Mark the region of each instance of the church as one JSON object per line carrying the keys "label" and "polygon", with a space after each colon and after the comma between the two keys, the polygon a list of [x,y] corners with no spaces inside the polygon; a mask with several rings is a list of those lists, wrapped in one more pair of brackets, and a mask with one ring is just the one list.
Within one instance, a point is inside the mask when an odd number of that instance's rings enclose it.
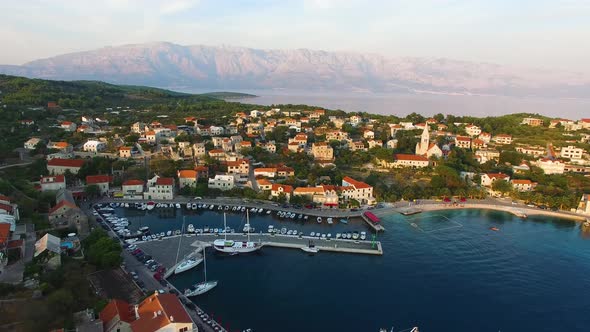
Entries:
{"label": "church", "polygon": [[415,155],[421,155],[429,158],[433,156],[439,158],[443,156],[442,150],[434,143],[430,143],[430,138],[429,129],[428,125],[426,125],[421,136],[420,142],[417,143],[415,151]]}

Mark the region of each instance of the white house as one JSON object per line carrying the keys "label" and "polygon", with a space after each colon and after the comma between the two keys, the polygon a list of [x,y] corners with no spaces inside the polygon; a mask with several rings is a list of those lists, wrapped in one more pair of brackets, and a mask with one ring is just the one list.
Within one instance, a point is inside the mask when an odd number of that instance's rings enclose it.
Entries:
{"label": "white house", "polygon": [[342,179],[342,187],[349,187],[354,190],[347,190],[342,192],[343,198],[348,200],[352,199],[356,200],[362,204],[375,204],[375,199],[373,196],[373,187],[361,181],[358,181],[350,177],[346,176]]}
{"label": "white house", "polygon": [[86,177],[86,184],[89,185],[95,185],[98,187],[101,194],[105,194],[108,193],[109,189],[109,184],[114,179],[110,176],[106,175],[90,175]]}
{"label": "white house", "polygon": [[418,168],[429,167],[429,159],[426,157],[421,155],[401,154],[394,154],[394,162],[392,166],[397,168],[402,167],[407,167]]}
{"label": "white house", "polygon": [[235,186],[235,179],[233,175],[224,175],[218,174],[213,178],[208,180],[208,188],[211,189],[230,190],[234,188]]}
{"label": "white house", "polygon": [[173,199],[174,195],[174,178],[163,178],[156,175],[152,179],[148,180],[148,190],[144,194],[144,199],[150,199],[169,200]]}
{"label": "white house", "polygon": [[133,180],[128,180],[124,182],[123,181],[122,188],[123,197],[127,199],[143,199],[144,182],[140,180],[131,179]]}
{"label": "white house", "polygon": [[61,189],[65,189],[66,187],[66,183],[65,176],[63,175],[58,175],[54,176],[47,176],[41,177],[40,182],[41,190],[42,192],[49,191],[57,191]]}
{"label": "white house", "polygon": [[481,185],[487,187],[491,187],[494,182],[498,180],[509,181],[510,177],[506,174],[500,173],[485,173],[481,175]]}
{"label": "white house", "polygon": [[520,192],[525,192],[532,191],[536,185],[537,183],[530,181],[532,180],[524,179],[513,179],[510,181],[514,189],[515,189]]}
{"label": "white house", "polygon": [[481,132],[481,128],[477,126],[472,124],[465,127],[465,130],[468,135],[472,137],[480,135],[482,131]]}
{"label": "white house", "polygon": [[576,147],[577,146],[566,146],[568,147],[564,147],[561,149],[560,156],[563,158],[568,158],[573,160],[577,160],[582,159],[583,153],[584,153],[584,149]]}
{"label": "white house", "polygon": [[559,160],[554,160],[547,158],[543,158],[538,160],[535,164],[537,167],[542,168],[546,175],[547,174],[563,174],[565,171],[565,163]]}
{"label": "white house", "polygon": [[87,152],[98,152],[102,151],[106,149],[106,143],[104,142],[93,140],[91,140],[86,142],[83,146],[83,150]]}
{"label": "white house", "polygon": [[42,140],[41,139],[36,137],[32,137],[24,143],[24,148],[30,150],[34,150],[36,147],[38,143],[42,142]]}
{"label": "white house", "polygon": [[198,176],[198,172],[194,170],[180,170],[176,173],[178,174],[179,184],[179,188],[182,188],[187,186],[190,187],[195,187],[197,182]]}

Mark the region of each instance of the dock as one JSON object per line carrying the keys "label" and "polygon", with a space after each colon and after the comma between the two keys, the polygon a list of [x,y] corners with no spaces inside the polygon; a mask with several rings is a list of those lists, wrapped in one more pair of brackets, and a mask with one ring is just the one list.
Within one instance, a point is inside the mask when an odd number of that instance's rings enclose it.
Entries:
{"label": "dock", "polygon": [[[279,248],[301,249],[308,246],[310,239],[320,251],[340,253],[371,255],[383,255],[383,249],[380,241],[363,240],[333,239],[324,239],[308,236],[278,235],[273,235],[266,233],[250,234],[250,241],[258,241],[262,243],[264,247],[270,248],[274,247]],[[157,261],[161,263],[169,271],[173,270],[177,263],[175,260],[178,247],[178,236],[175,236],[152,241],[142,241],[134,242],[137,246],[150,255]],[[209,234],[190,235],[184,235],[181,244],[179,257],[184,257],[194,253],[199,248],[211,246],[215,240],[223,238],[223,235]],[[246,235],[242,233],[227,234],[228,240],[243,241],[247,239]]]}
{"label": "dock", "polygon": [[370,212],[371,217],[375,219],[376,221],[377,222],[372,221],[366,214],[367,213],[362,213],[361,216],[362,220],[364,220],[367,225],[373,229],[376,233],[385,231],[385,229],[382,225],[378,217],[371,213]]}

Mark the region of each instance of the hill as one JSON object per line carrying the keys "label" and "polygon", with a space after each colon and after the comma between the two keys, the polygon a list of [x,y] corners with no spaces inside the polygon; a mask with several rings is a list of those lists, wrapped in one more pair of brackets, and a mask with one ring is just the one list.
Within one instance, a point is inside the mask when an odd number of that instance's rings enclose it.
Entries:
{"label": "hill", "polygon": [[402,92],[453,94],[534,95],[541,96],[586,97],[590,91],[590,78],[581,74],[545,70],[509,67],[493,64],[429,58],[385,57],[380,55],[345,52],[330,52],[304,49],[288,50],[267,50],[228,46],[218,47],[198,45],[186,46],[163,42],[102,48],[84,52],[66,54],[30,62],[20,66],[0,66],[0,73],[40,78],[74,80],[98,80],[119,84],[142,85],[188,89],[202,88],[223,90],[256,89],[287,89],[303,91],[372,92],[388,93]]}

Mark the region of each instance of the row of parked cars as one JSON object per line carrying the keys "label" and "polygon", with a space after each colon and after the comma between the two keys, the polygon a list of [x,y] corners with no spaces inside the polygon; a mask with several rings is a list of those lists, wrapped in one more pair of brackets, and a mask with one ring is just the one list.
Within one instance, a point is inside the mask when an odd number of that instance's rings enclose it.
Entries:
{"label": "row of parked cars", "polygon": [[[137,260],[145,265],[150,271],[154,272],[154,278],[159,281],[162,286],[167,286],[167,282],[163,278],[166,271],[166,268],[159,263],[153,259],[151,255],[145,253],[134,244],[123,244],[123,247],[134,256]],[[136,272],[129,272],[138,285],[143,288],[145,284],[140,280]]]}

